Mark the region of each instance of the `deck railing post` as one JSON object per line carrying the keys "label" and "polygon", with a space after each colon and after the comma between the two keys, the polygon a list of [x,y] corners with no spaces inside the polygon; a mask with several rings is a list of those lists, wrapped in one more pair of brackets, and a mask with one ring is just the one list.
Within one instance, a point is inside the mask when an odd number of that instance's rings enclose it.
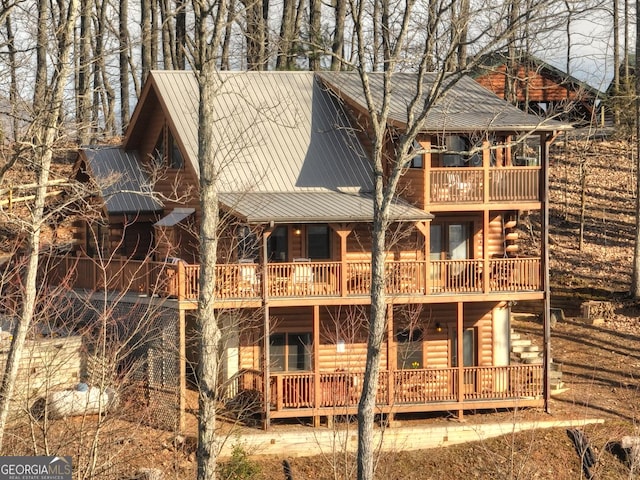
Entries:
{"label": "deck railing post", "polygon": [[177,280],[178,286],[177,296],[179,301],[184,300],[185,296],[186,279],[185,268],[183,262],[178,262],[176,266],[177,266]]}

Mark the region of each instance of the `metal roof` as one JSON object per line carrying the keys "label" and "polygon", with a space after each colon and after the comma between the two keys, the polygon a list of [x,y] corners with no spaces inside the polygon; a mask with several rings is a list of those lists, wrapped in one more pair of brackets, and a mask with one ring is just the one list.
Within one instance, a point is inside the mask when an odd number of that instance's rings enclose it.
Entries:
{"label": "metal roof", "polygon": [[[220,194],[220,200],[230,211],[248,223],[296,223],[357,222],[371,222],[374,210],[373,205],[373,199],[370,193],[330,191],[325,192],[229,193]],[[398,198],[391,206],[390,218],[395,221],[420,221],[432,219],[433,215],[411,205]]]}
{"label": "metal roof", "polygon": [[[453,132],[478,131],[549,131],[571,129],[571,125],[551,120],[547,120],[526,113],[498,97],[469,77],[464,76],[459,78],[445,78],[443,85],[454,82],[451,86],[433,105],[426,118],[423,131],[442,133],[446,131]],[[408,117],[407,110],[417,90],[417,74],[395,73],[392,77],[390,112],[390,120],[405,126]],[[336,94],[355,103],[360,107],[366,109],[366,102],[360,77],[357,72],[323,72],[318,74]],[[369,73],[368,76],[374,100],[380,107],[382,99],[384,73]],[[438,79],[438,73],[428,73],[423,76],[425,92],[423,96],[425,101],[431,87]]]}
{"label": "metal roof", "polygon": [[[222,192],[267,192],[318,191],[355,188],[365,191],[372,191],[372,177],[369,162],[340,102],[318,83],[313,72],[218,72],[214,110],[216,158],[219,168],[218,181]],[[151,77],[189,160],[197,173],[197,121],[199,93],[194,72],[168,71],[152,71]]]}
{"label": "metal roof", "polygon": [[91,147],[83,149],[83,154],[86,159],[88,168],[101,193],[108,214],[141,213],[152,213],[162,210],[162,204],[154,198],[151,184],[141,168],[141,164],[135,152],[127,152],[117,147]]}

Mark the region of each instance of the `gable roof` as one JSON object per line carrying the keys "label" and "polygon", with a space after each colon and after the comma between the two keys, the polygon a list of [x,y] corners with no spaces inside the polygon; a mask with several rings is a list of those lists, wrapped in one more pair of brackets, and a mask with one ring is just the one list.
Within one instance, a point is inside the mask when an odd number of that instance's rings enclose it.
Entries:
{"label": "gable roof", "polygon": [[104,203],[104,207],[109,214],[123,214],[154,213],[162,210],[162,204],[154,198],[150,182],[141,168],[141,164],[136,152],[127,152],[118,147],[92,147],[83,149],[81,153],[86,163],[86,168],[97,185]]}
{"label": "gable roof", "polygon": [[[533,55],[518,51],[516,63],[519,65],[529,65],[542,74],[556,81],[560,85],[585,92],[593,97],[601,98],[606,95],[598,89],[564,71]],[[478,66],[474,69],[473,76],[477,78],[492,72],[496,72],[509,61],[509,56],[508,52],[493,52],[482,57]]]}
{"label": "gable roof", "polygon": [[[434,104],[426,118],[424,131],[439,133],[446,131],[453,132],[476,131],[551,131],[569,129],[570,125],[550,120],[545,120],[533,115],[528,114],[498,97],[469,77],[463,76]],[[393,83],[391,93],[393,99],[390,105],[390,120],[400,126],[406,125],[408,105],[415,95],[417,78],[415,74],[395,73],[393,77]],[[357,73],[345,72],[324,72],[319,75],[336,94],[351,101],[360,108],[366,109],[366,101],[362,91],[361,80]],[[369,79],[374,99],[379,105],[382,99],[384,73],[369,73]],[[428,93],[430,86],[439,78],[437,73],[427,73],[424,77],[424,90]]]}
{"label": "gable roof", "polygon": [[[365,194],[373,189],[371,167],[366,154],[338,98],[321,85],[313,72],[217,72],[214,110],[216,129],[214,141],[217,147],[216,161],[220,168],[218,172],[219,198],[224,208],[251,222],[278,221],[282,222],[371,221],[373,213],[372,197]],[[161,104],[176,139],[181,146],[186,160],[195,172],[199,172],[197,134],[199,92],[194,72],[176,71],[152,71],[149,77],[148,85],[135,112],[124,143],[131,147],[135,129],[142,128],[149,114],[144,112],[146,97],[154,98]],[[392,217],[397,220],[426,220],[433,216],[397,198],[392,210]]]}

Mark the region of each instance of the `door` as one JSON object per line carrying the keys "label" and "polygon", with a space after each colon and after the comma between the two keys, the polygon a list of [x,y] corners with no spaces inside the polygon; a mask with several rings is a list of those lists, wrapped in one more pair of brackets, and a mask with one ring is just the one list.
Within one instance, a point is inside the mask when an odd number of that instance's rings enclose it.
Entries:
{"label": "door", "polygon": [[[475,367],[477,364],[477,353],[475,335],[475,328],[468,328],[463,331],[462,360],[463,360],[462,367]],[[463,373],[464,393],[469,394],[476,392],[476,375],[474,370],[468,370]],[[452,348],[451,367],[458,367],[458,357],[457,330],[452,331]]]}
{"label": "door", "polygon": [[[460,283],[460,278],[468,264],[464,260],[471,258],[470,238],[471,228],[470,222],[447,222],[445,223],[432,223],[430,227],[430,250],[431,270],[431,281],[434,291],[450,291]],[[442,262],[448,260],[450,262]],[[455,260],[463,260],[458,262]]]}

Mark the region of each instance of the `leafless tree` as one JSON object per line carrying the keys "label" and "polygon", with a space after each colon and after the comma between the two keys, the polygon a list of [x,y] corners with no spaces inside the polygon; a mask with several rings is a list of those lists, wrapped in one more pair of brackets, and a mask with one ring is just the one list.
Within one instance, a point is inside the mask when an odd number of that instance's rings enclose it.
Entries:
{"label": "leafless tree", "polygon": [[[358,409],[358,479],[369,480],[374,478],[374,457],[373,432],[376,393],[378,388],[381,348],[386,332],[386,313],[384,260],[386,248],[386,233],[391,222],[389,213],[392,200],[396,194],[399,180],[414,154],[412,146],[434,104],[445,96],[461,77],[474,65],[474,60],[460,66],[457,60],[462,44],[475,46],[474,59],[479,59],[481,55],[513,44],[514,33],[521,29],[524,22],[537,16],[542,20],[545,2],[532,3],[524,13],[515,0],[505,8],[486,5],[475,11],[466,19],[458,19],[458,25],[474,25],[473,33],[464,29],[455,29],[444,14],[432,19],[428,33],[436,32],[435,39],[422,36],[419,45],[415,42],[413,34],[419,26],[415,21],[420,12],[418,3],[409,0],[393,10],[387,3],[383,2],[381,22],[384,75],[374,80],[369,72],[369,41],[365,31],[371,22],[366,2],[350,2],[355,30],[357,51],[356,62],[351,68],[357,70],[366,106],[366,124],[363,129],[368,133],[371,147],[370,156],[374,187],[374,207],[372,232],[371,305],[365,377]],[[394,95],[395,73],[406,65],[412,65],[416,74],[414,90],[410,97],[402,100],[406,106],[406,122],[403,128],[393,132],[388,122]],[[397,140],[391,152],[387,147],[390,136]],[[429,77],[426,73],[434,65],[437,72]],[[411,57],[407,59],[406,51],[411,51]]]}
{"label": "leafless tree", "polygon": [[219,216],[217,175],[220,167],[216,161],[216,145],[214,141],[214,106],[216,91],[216,64],[222,43],[227,12],[227,4],[224,0],[210,3],[205,0],[193,0],[196,23],[196,62],[199,97],[198,128],[198,143],[199,191],[201,212],[199,256],[200,262],[199,294],[197,316],[199,364],[198,441],[198,480],[216,479],[218,439],[216,433],[216,396],[219,368],[218,345],[221,338],[221,330],[218,324],[215,308],[216,261],[217,257]]}
{"label": "leafless tree", "polygon": [[[42,89],[49,94],[38,101],[47,106],[41,110],[42,116],[37,118],[33,125],[33,157],[37,175],[37,187],[32,215],[27,228],[26,256],[28,260],[24,276],[25,292],[19,318],[14,330],[13,337],[0,389],[0,448],[1,450],[9,408],[9,404],[13,391],[18,367],[27,334],[33,318],[36,301],[37,289],[36,279],[38,270],[40,243],[40,232],[44,225],[45,215],[44,211],[52,159],[52,149],[60,128],[59,123],[61,116],[64,92],[71,69],[69,62],[73,41],[73,34],[78,8],[78,0],[71,0],[66,4],[60,4],[63,21],[58,38],[59,50],[54,72],[49,87]],[[40,81],[46,85],[46,78],[41,77]]]}
{"label": "leafless tree", "polygon": [[[631,285],[631,294],[633,298],[640,298],[640,154],[636,153],[636,216],[634,241],[635,241]],[[636,52],[640,52],[640,0],[636,0]],[[640,75],[637,74],[640,72],[640,55],[636,54],[635,65],[635,86],[636,92],[640,92]],[[636,152],[640,152],[640,121],[636,120],[635,124],[636,128]],[[640,98],[636,94],[635,105],[635,115],[636,119],[640,118]]]}

